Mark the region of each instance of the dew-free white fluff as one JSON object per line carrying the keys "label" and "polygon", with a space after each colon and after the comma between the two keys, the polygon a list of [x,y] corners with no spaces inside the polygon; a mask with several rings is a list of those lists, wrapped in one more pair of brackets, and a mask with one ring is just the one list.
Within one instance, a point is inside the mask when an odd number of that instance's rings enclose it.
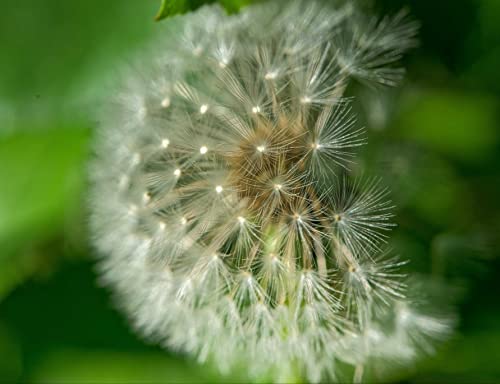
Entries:
{"label": "dew-free white fluff", "polygon": [[446,322],[415,311],[405,296],[404,276],[398,269],[403,263],[381,251],[392,216],[386,191],[376,179],[362,180],[349,176],[349,166],[354,160],[355,150],[366,141],[351,109],[352,100],[343,96],[350,78],[374,84],[395,85],[403,71],[394,65],[404,51],[413,46],[417,26],[402,13],[378,21],[360,14],[352,3],[330,2],[326,4],[308,0],[264,4],[247,8],[237,15],[227,16],[221,8],[212,6],[173,20],[183,31],[172,28],[169,33],[160,28],[152,49],[125,76],[102,120],[92,165],[91,222],[94,242],[99,253],[103,280],[113,287],[135,327],[143,334],[167,346],[215,363],[222,372],[243,368],[250,377],[282,382],[303,377],[310,381],[338,379],[338,365],[352,366],[356,381],[373,361],[408,361],[429,340],[447,333]]}

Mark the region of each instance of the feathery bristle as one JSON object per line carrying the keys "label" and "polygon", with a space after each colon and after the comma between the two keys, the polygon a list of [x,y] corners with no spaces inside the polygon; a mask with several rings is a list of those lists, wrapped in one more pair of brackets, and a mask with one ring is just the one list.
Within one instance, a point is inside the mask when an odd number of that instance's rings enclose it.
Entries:
{"label": "feathery bristle", "polygon": [[[219,7],[205,7],[183,18],[184,32],[174,43],[171,36],[160,36],[140,74],[133,73],[104,122],[93,168],[92,223],[96,246],[102,254],[103,279],[113,285],[138,329],[155,339],[197,356],[200,361],[211,360],[225,373],[244,360],[250,375],[285,380],[291,367],[312,381],[336,377],[335,360],[359,366],[370,363],[370,353],[351,358],[358,345],[378,323],[378,316],[396,300],[404,303],[404,285],[397,260],[383,260],[377,256],[390,226],[391,206],[377,179],[363,183],[340,175],[348,173],[357,148],[366,143],[344,91],[351,77],[393,86],[402,71],[391,66],[415,41],[416,23],[406,21],[403,14],[377,22],[363,16],[351,5],[323,5],[311,0],[247,7],[240,15],[226,16]],[[441,331],[429,319],[411,317],[427,334]],[[395,335],[386,335],[376,342],[381,345]]]}

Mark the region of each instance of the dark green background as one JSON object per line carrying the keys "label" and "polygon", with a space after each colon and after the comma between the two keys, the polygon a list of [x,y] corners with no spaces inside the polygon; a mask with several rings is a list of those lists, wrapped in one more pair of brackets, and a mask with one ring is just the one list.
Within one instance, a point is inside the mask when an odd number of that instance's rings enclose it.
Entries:
{"label": "dark green background", "polygon": [[[95,108],[109,96],[109,80],[158,26],[152,20],[159,7],[159,0],[3,0],[0,5],[0,382],[70,382],[221,381],[210,367],[199,367],[179,356],[145,344],[130,332],[125,318],[112,309],[109,292],[97,286],[86,230],[85,192],[86,186],[85,166],[92,132],[98,122]],[[437,356],[400,373],[411,382],[430,381],[467,382],[500,381],[500,310],[498,306],[500,195],[500,0],[387,0],[375,2],[374,7],[380,14],[407,6],[415,18],[421,21],[421,45],[404,60],[409,72],[400,90],[360,92],[358,106],[364,113],[370,142],[363,154],[362,164],[382,175],[392,188],[397,210],[398,227],[392,234],[394,248],[404,257],[411,258],[413,269],[445,279],[449,289],[438,292],[443,300],[456,303],[460,321],[455,338],[440,348]],[[224,1],[235,8],[241,1]]]}

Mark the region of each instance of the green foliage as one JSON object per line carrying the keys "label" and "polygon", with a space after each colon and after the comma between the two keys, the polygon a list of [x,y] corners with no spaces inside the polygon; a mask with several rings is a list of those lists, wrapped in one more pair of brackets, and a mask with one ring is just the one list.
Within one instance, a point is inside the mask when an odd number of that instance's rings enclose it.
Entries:
{"label": "green foliage", "polygon": [[[44,357],[31,377],[29,381],[38,382],[71,382],[76,377],[83,382],[131,382],[138,383],[151,382],[174,383],[200,383],[207,382],[208,377],[202,374],[198,368],[184,361],[170,359],[160,352],[139,352],[131,353],[116,351],[86,350],[74,349],[61,349],[53,352]],[[216,379],[212,375],[211,380]]]}
{"label": "green foliage", "polygon": [[[178,357],[146,346],[128,331],[124,320],[112,311],[109,294],[96,286],[91,261],[92,255],[88,249],[71,244],[85,244],[85,171],[89,140],[96,123],[95,110],[107,95],[109,78],[131,55],[158,25],[151,20],[160,1],[103,0],[3,0],[0,23],[0,183],[0,381],[70,381],[173,382],[220,381],[218,377]],[[499,273],[498,224],[500,220],[500,185],[499,110],[500,16],[498,0],[476,0],[425,2],[418,0],[378,0],[378,6],[392,8],[407,5],[423,24],[421,47],[407,69],[412,79],[393,109],[399,112],[388,128],[370,136],[370,147],[386,152],[385,144],[394,142],[405,162],[398,177],[391,177],[394,204],[399,208],[394,247],[401,256],[412,258],[411,268],[427,265],[426,257],[437,258],[438,270],[452,268],[468,291],[461,307],[461,335],[432,362],[420,365],[410,381],[498,381],[497,351],[500,340],[496,291]],[[188,0],[163,0],[161,17],[196,9],[203,2]],[[245,0],[220,1],[230,13],[249,3]],[[424,154],[413,160],[403,143]],[[461,20],[457,15],[458,10],[467,13]],[[483,262],[485,253],[492,261]],[[411,90],[415,83],[421,91]]]}
{"label": "green foliage", "polygon": [[162,0],[160,7],[155,17],[155,21],[159,21],[169,16],[184,12],[188,9],[187,0]]}
{"label": "green foliage", "polygon": [[420,143],[428,148],[461,161],[469,161],[478,162],[489,158],[499,144],[500,132],[497,125],[497,107],[496,100],[485,95],[472,93],[462,93],[439,90],[431,90],[414,95],[414,100],[408,100],[406,104],[402,106],[397,124],[400,128],[401,136],[416,143]]}
{"label": "green foliage", "polygon": [[5,181],[0,191],[0,275],[0,299],[18,282],[35,270],[43,260],[39,260],[39,256],[33,248],[40,242],[63,231],[68,214],[78,209],[85,183],[85,161],[87,154],[88,130],[75,127],[68,129],[64,127],[56,130],[17,133],[0,140],[0,179]]}
{"label": "green foliage", "polygon": [[[159,21],[170,16],[181,13],[194,10],[205,4],[210,4],[216,2],[215,0],[161,0],[161,4],[159,9],[155,17],[155,21]],[[220,0],[219,2],[229,13],[233,13],[238,11],[242,7],[256,1],[257,0]]]}

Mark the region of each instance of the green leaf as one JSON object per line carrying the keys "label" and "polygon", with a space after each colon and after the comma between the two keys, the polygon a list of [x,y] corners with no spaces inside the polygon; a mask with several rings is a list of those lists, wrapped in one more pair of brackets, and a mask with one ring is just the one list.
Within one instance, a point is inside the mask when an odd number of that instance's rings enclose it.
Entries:
{"label": "green leaf", "polygon": [[178,357],[173,357],[163,353],[147,352],[125,352],[98,350],[65,349],[48,351],[35,368],[29,382],[61,382],[126,383],[188,383],[221,382],[227,381],[205,368],[198,367]]}
{"label": "green leaf", "polygon": [[74,128],[20,133],[0,139],[0,178],[1,182],[0,199],[0,298],[17,283],[34,272],[39,264],[48,262],[46,258],[41,260],[33,249],[40,242],[62,232],[70,213],[81,204],[82,191],[85,184],[84,161],[86,157],[89,132],[83,129]]}
{"label": "green leaf", "polygon": [[[173,15],[190,11],[195,10],[205,4],[210,4],[216,2],[213,0],[162,0],[160,7],[154,19],[158,21]],[[236,13],[244,6],[251,4],[253,0],[219,0],[220,5],[225,8],[228,13]]]}
{"label": "green leaf", "polygon": [[0,356],[3,356],[0,360],[0,377],[3,382],[17,382],[22,370],[22,363],[21,348],[15,334],[12,333],[4,324],[0,322]]}
{"label": "green leaf", "polygon": [[480,94],[428,90],[408,99],[403,107],[396,125],[399,134],[406,139],[419,143],[428,148],[457,160],[474,163],[483,160],[494,153],[499,140],[499,133],[497,127],[497,106],[495,100],[487,96]]}
{"label": "green leaf", "polygon": [[[500,342],[500,332],[496,329],[488,329],[481,331],[468,332],[465,337],[458,337],[449,345],[447,349],[434,358],[429,360],[419,368],[419,373],[414,382],[495,382],[500,374],[500,366],[498,363],[498,346]],[[498,321],[498,316],[484,313],[484,317],[495,317]]]}
{"label": "green leaf", "polygon": [[220,4],[225,8],[227,12],[231,13],[235,13],[239,11],[241,8],[250,4],[253,2],[256,2],[256,0],[252,1],[253,0],[220,0]]}
{"label": "green leaf", "polygon": [[[0,133],[7,129],[18,130],[21,123],[27,129],[36,124],[48,128],[51,121],[69,121],[73,125],[76,117],[86,117],[98,97],[107,94],[107,84],[116,67],[123,64],[124,56],[128,57],[150,37],[156,25],[149,21],[155,3],[150,1],[96,0],[66,1],[6,0],[1,2],[0,23],[0,45],[2,49],[0,64]],[[37,61],[36,70],[33,70],[33,61]],[[18,20],[23,20],[22,26]]]}
{"label": "green leaf", "polygon": [[155,17],[155,21],[159,21],[169,16],[170,16],[187,11],[190,8],[188,8],[186,0],[162,0],[160,7]]}

